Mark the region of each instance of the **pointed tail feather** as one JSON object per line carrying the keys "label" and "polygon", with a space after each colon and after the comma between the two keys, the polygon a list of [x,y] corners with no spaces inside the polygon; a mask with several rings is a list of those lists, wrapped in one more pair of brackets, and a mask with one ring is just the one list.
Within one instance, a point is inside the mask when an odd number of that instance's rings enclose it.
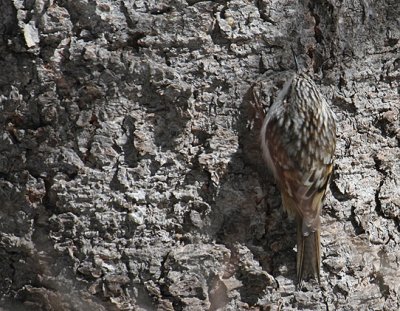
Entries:
{"label": "pointed tail feather", "polygon": [[320,231],[319,229],[314,232],[309,232],[307,236],[303,234],[302,225],[302,221],[298,219],[297,238],[297,275],[300,288],[303,280],[311,276],[317,279],[320,284]]}

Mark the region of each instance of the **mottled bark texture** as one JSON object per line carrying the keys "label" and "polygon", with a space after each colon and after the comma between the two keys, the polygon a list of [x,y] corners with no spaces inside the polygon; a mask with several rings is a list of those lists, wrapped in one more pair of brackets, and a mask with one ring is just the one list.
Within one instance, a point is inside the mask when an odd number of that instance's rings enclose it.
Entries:
{"label": "mottled bark texture", "polygon": [[[256,0],[208,1],[186,0],[0,0],[0,140],[0,304],[3,310],[382,310],[398,310],[400,306],[400,127],[399,123],[400,63],[400,5],[398,0]],[[296,290],[295,251],[295,226],[281,210],[279,193],[261,158],[258,135],[261,120],[260,103],[267,110],[294,64],[291,47],[298,56],[301,67],[315,72],[314,79],[330,102],[338,120],[338,143],[335,170],[322,215],[322,256],[321,287],[311,281],[301,290]]]}

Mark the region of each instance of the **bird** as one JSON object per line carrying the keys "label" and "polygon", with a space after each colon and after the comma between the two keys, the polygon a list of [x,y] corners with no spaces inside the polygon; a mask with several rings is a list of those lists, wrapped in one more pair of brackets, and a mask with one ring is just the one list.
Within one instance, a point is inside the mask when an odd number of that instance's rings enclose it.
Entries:
{"label": "bird", "polygon": [[297,71],[290,74],[289,78],[284,84],[264,119],[261,129],[261,147],[263,156],[269,169],[272,173],[281,194],[282,206],[291,218],[295,218],[297,225],[297,259],[296,265],[298,285],[301,287],[306,278],[316,278],[320,285],[320,233],[321,227],[320,216],[323,203],[333,170],[333,164],[336,145],[336,118],[327,101],[309,74]]}

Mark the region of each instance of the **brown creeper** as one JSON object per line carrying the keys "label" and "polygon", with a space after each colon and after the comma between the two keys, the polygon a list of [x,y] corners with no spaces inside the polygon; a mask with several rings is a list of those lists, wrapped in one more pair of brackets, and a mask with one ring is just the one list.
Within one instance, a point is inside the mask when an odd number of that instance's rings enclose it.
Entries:
{"label": "brown creeper", "polygon": [[336,143],[336,133],[335,117],[326,100],[310,77],[303,73],[296,73],[286,82],[266,116],[261,130],[262,148],[263,154],[269,168],[274,176],[281,193],[283,207],[291,215],[295,216],[297,223],[297,275],[300,287],[303,279],[309,276],[316,277],[320,283],[320,212],[333,167],[333,161]]}

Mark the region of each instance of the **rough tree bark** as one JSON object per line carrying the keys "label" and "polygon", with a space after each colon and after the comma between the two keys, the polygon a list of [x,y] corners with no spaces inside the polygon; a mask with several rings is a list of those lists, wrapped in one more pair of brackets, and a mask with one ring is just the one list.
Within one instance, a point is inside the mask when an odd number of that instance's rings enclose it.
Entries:
{"label": "rough tree bark", "polygon": [[[0,5],[0,122],[1,126],[0,163],[0,304],[3,310],[358,310],[400,310],[400,132],[399,128],[400,58],[400,5],[398,0],[253,0],[212,1],[182,0],[1,0]],[[258,97],[267,110],[288,73],[294,69],[291,47],[298,55],[301,65],[315,73],[314,79],[330,102],[338,120],[338,141],[335,171],[322,216],[322,284],[307,283],[303,291],[295,288],[295,226],[281,211],[279,193],[261,158],[257,131],[263,118],[254,102]]]}

